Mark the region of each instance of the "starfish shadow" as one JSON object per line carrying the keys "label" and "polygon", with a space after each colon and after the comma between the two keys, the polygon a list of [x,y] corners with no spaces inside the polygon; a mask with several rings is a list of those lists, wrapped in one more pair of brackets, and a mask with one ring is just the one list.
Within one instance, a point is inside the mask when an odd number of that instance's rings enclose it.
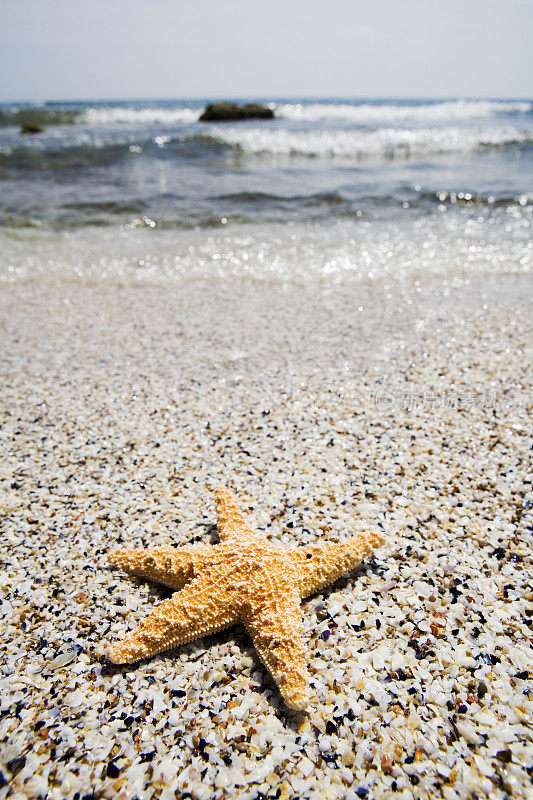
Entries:
{"label": "starfish shadow", "polygon": [[[212,648],[234,645],[238,647],[244,656],[249,656],[254,663],[250,670],[250,675],[256,672],[261,672],[261,679],[260,684],[251,678],[247,688],[251,692],[264,696],[272,711],[278,719],[287,729],[296,730],[306,716],[305,711],[296,711],[286,706],[275,682],[255,651],[250,635],[242,623],[238,623],[231,627],[208,635],[191,643],[196,645],[196,651],[203,646],[201,652],[191,655],[191,660],[198,661]],[[164,662],[172,662],[183,653],[187,645],[182,645],[170,650],[158,654]],[[240,674],[237,669],[231,668],[228,673],[231,679],[235,678]],[[236,691],[231,693],[233,699],[238,700],[239,696]],[[225,686],[230,690],[231,685],[229,681]],[[131,667],[136,665],[126,665]]]}
{"label": "starfish shadow", "polygon": [[[285,705],[275,682],[257,654],[247,630],[240,622],[226,629],[208,635],[194,642],[197,648],[202,642],[205,648],[194,657],[191,653],[192,660],[199,660],[212,648],[232,644],[238,646],[244,655],[250,656],[254,663],[250,673],[261,672],[261,682],[257,683],[250,678],[249,691],[263,695],[270,706],[271,710],[287,730],[297,731],[298,727],[308,716],[306,711],[296,711]],[[369,572],[379,572],[383,567],[372,558],[358,566],[349,573],[303,601],[303,603],[321,596],[325,601],[333,593],[350,588],[354,581]],[[133,582],[140,587],[149,587],[149,595],[158,601],[162,601],[172,596],[173,590],[165,588],[160,584],[148,582],[144,578],[132,577]],[[136,671],[140,664],[149,662],[151,657],[132,664],[117,665],[105,658],[102,675],[130,674]],[[161,652],[158,656],[165,662],[174,662],[188,645],[181,645],[171,650]],[[213,543],[217,543],[216,526],[206,526]],[[229,674],[231,678],[236,677],[239,672],[230,670]]]}

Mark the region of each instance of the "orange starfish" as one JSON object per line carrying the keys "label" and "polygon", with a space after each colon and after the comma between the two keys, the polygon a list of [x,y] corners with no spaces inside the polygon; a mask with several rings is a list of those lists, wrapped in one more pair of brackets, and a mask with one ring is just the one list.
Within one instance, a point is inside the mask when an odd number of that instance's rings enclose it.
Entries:
{"label": "orange starfish", "polygon": [[362,534],[342,542],[321,542],[288,550],[273,545],[249,526],[234,497],[226,489],[218,488],[215,492],[220,543],[213,546],[121,550],[110,554],[110,562],[128,573],[157,581],[178,591],[169,599],[158,604],[137,630],[110,648],[108,657],[117,664],[130,663],[222,629],[242,621],[251,635],[257,652],[276,682],[287,705],[294,709],[304,709],[308,703],[308,675],[300,600],[321,589],[352,569],[382,541],[382,536],[372,533]]}

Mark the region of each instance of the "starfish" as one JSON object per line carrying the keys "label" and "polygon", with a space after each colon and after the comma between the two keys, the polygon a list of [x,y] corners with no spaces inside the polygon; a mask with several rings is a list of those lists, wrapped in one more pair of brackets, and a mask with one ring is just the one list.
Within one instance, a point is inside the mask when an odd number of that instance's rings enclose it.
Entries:
{"label": "starfish", "polygon": [[361,534],[342,542],[318,542],[305,547],[286,549],[272,545],[266,538],[252,529],[231,493],[219,487],[215,492],[220,543],[214,546],[176,547],[166,546],[147,549],[118,550],[109,555],[110,562],[127,573],[159,582],[177,591],[168,599],[155,606],[152,612],[136,630],[121,641],[112,645],[108,652],[109,659],[118,664],[131,663],[223,629],[241,621],[250,633],[256,650],[275,681],[287,705],[299,711],[308,705],[308,672],[300,600],[323,588],[351,570],[382,541],[382,536],[372,533]]}

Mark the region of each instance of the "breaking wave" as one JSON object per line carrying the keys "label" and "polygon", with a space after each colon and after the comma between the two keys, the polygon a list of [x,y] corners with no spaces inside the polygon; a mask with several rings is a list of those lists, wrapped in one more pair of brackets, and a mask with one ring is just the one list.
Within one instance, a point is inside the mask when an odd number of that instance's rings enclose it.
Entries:
{"label": "breaking wave", "polygon": [[375,157],[396,158],[453,152],[466,152],[480,149],[527,145],[533,143],[532,132],[520,130],[511,126],[480,130],[459,127],[406,129],[388,127],[370,131],[337,130],[309,131],[269,130],[263,127],[241,129],[218,127],[211,136],[195,137],[201,139],[222,142],[245,153],[259,155],[320,157],[361,158]]}
{"label": "breaking wave", "polygon": [[152,123],[173,124],[193,123],[198,121],[201,110],[197,108],[167,108],[159,107],[151,108],[115,107],[92,107],[80,114],[77,121],[82,123],[98,125],[115,124],[148,124]]}
{"label": "breaking wave", "polygon": [[[418,123],[423,122],[466,121],[510,114],[526,114],[533,111],[533,103],[525,101],[468,100],[453,100],[440,102],[416,103],[395,102],[385,103],[314,102],[304,103],[269,103],[277,118],[295,121],[312,121],[342,120],[361,125],[392,125],[404,122]],[[197,104],[192,106],[150,105],[143,107],[122,105],[96,105],[87,107],[13,106],[0,109],[0,126],[17,125],[30,122],[44,127],[76,123],[88,125],[184,124],[197,122],[203,106]]]}
{"label": "breaking wave", "polygon": [[519,113],[527,113],[533,111],[533,104],[529,102],[487,101],[481,100],[472,101],[458,100],[417,105],[391,103],[385,104],[312,103],[308,104],[280,104],[275,107],[276,115],[283,118],[298,120],[315,121],[331,119],[348,120],[354,123],[367,124],[392,123],[406,121],[459,121],[480,118],[485,118],[500,114]]}

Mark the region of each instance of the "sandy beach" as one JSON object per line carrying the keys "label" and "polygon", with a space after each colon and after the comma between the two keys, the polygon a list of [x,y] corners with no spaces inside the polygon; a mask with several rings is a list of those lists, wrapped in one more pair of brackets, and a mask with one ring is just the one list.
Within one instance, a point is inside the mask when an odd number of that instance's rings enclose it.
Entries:
{"label": "sandy beach", "polygon": [[[527,798],[531,771],[531,550],[527,522],[531,501],[527,405],[530,400],[527,282],[518,272],[496,276],[481,271],[468,279],[413,276],[391,289],[388,279],[323,284],[214,275],[184,277],[169,284],[42,275],[4,283],[0,300],[2,367],[0,460],[2,532],[1,797],[60,800],[178,798],[310,798]],[[313,704],[306,714],[288,711],[240,626],[129,667],[113,667],[104,657],[106,647],[133,627],[167,591],[126,577],[108,566],[106,552],[120,545],[215,543],[213,488],[222,483],[233,489],[259,530],[283,546],[347,537],[360,530],[381,529],[387,544],[353,574],[303,604]]]}
{"label": "sandy beach", "polygon": [[3,3],[0,30],[0,687],[0,800],[533,800],[532,295],[533,229],[533,98],[528,31],[533,27],[532,4],[337,1],[324,4],[226,2],[28,2]]}

